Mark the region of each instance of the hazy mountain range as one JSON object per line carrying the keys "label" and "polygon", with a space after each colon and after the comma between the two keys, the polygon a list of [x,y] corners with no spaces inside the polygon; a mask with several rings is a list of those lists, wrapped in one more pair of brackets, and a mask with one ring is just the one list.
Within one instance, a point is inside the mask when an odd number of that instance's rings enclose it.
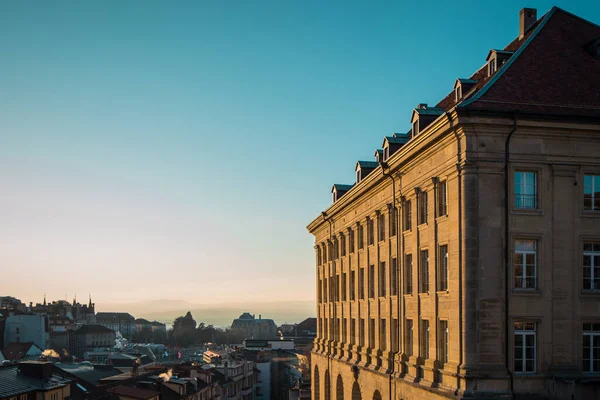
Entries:
{"label": "hazy mountain range", "polygon": [[273,319],[277,325],[285,323],[295,323],[300,322],[309,317],[314,317],[316,313],[316,306],[314,301],[292,301],[258,302],[203,304],[192,303],[184,300],[168,299],[161,299],[131,303],[107,303],[99,304],[96,311],[109,312],[127,312],[138,318],[144,318],[150,320],[156,320],[171,325],[174,319],[190,311],[196,321],[221,327],[230,326],[233,319],[237,318],[244,312],[248,312],[258,317]]}

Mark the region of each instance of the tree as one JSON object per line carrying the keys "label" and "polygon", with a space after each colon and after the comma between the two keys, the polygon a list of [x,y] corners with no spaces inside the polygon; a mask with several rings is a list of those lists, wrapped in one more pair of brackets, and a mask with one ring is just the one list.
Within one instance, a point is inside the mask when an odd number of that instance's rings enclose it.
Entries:
{"label": "tree", "polygon": [[196,322],[193,318],[190,311],[188,311],[185,316],[179,317],[174,320],[172,332],[171,337],[174,344],[185,347],[189,346],[196,342],[197,337],[196,332]]}

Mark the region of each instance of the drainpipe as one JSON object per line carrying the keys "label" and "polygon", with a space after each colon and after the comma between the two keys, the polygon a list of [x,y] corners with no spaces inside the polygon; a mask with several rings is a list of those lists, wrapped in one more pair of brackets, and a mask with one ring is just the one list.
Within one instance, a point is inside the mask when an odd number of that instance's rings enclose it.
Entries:
{"label": "drainpipe", "polygon": [[[327,359],[328,363],[327,374],[324,379],[328,379],[329,384],[327,389],[329,393],[328,392],[328,396],[331,400],[331,359],[332,355],[331,344],[332,340],[328,340],[328,352]],[[332,225],[333,221],[328,217],[326,212],[322,211],[322,215],[323,219],[329,223],[329,240],[331,244],[332,251],[333,251],[332,230]],[[333,301],[333,330],[329,330],[330,335],[335,339],[335,333],[336,327],[335,320],[335,301]],[[328,299],[331,303],[331,293],[329,293]],[[335,278],[335,270],[332,272]],[[331,277],[329,277],[329,282],[331,281]],[[333,285],[335,288],[335,279]],[[327,287],[326,290],[330,290]],[[328,256],[329,259],[329,253]]]}
{"label": "drainpipe", "polygon": [[504,246],[505,276],[505,300],[505,363],[509,377],[509,380],[511,396],[514,397],[514,381],[510,366],[509,365],[509,312],[509,280],[509,172],[510,150],[510,141],[513,135],[517,130],[517,114],[515,113],[513,117],[513,127],[506,139],[505,144],[504,183],[504,219],[505,229]]}
{"label": "drainpipe", "polygon": [[[391,178],[392,184],[393,205],[396,231],[396,267],[398,270],[399,248],[399,238],[400,234],[399,230],[398,217],[399,214],[396,205],[396,201],[395,180],[392,174],[388,172],[386,175],[385,168],[390,169],[387,162],[381,162],[380,165],[382,169],[382,176]],[[397,272],[396,277],[396,291],[398,310],[398,321],[400,326],[400,296],[398,296],[399,290],[399,275]],[[392,375],[393,367],[389,375],[389,392],[390,400],[394,399],[393,398],[392,393]],[[394,352],[394,359],[396,359],[399,353],[399,346]],[[394,321],[390,312],[390,321]],[[398,329],[397,336],[400,332],[400,329]],[[391,329],[391,322],[390,327]],[[390,303],[391,306],[391,300]]]}

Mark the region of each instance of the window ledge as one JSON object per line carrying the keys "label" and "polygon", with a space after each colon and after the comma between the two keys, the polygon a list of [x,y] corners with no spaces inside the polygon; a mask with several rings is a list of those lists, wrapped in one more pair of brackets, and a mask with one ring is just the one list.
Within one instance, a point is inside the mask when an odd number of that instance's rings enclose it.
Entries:
{"label": "window ledge", "polygon": [[541,296],[542,294],[542,290],[538,288],[539,289],[523,289],[513,288],[511,292],[513,295],[528,296]]}
{"label": "window ledge", "polygon": [[542,209],[528,209],[522,208],[524,209],[518,208],[513,208],[511,214],[515,215],[542,216],[544,215]]}
{"label": "window ledge", "polygon": [[429,297],[429,292],[421,292],[417,295],[419,295],[419,297]]}
{"label": "window ledge", "polygon": [[413,297],[413,293],[409,293],[411,294],[405,294],[402,296],[407,297],[413,298],[411,297]]}
{"label": "window ledge", "polygon": [[408,230],[403,231],[403,235],[406,236],[412,234],[412,229]]}
{"label": "window ledge", "polygon": [[580,292],[580,296],[583,297],[600,297],[600,290],[583,290]]}
{"label": "window ledge", "polygon": [[600,217],[600,210],[584,210],[582,211],[581,212],[581,217],[586,218],[596,218]]}
{"label": "window ledge", "polygon": [[447,290],[439,290],[441,291],[437,291],[436,294],[440,296],[444,296],[445,297],[449,295],[449,291]]}
{"label": "window ledge", "polygon": [[443,222],[447,220],[448,218],[448,214],[446,214],[436,217],[436,222]]}

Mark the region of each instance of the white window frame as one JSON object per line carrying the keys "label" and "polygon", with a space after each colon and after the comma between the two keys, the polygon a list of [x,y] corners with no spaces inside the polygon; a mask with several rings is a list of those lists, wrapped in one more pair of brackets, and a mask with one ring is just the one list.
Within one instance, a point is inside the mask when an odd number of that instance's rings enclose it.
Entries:
{"label": "white window frame", "polygon": [[[514,289],[523,290],[537,290],[537,265],[538,241],[534,239],[514,239],[513,262],[513,276],[514,274],[513,285]],[[533,255],[534,259],[533,268],[533,277],[534,283],[533,287],[527,286],[528,272],[527,255]],[[526,241],[534,243],[534,250],[529,250],[517,249],[517,243]],[[520,277],[517,277],[516,272],[516,266],[515,259],[518,254],[521,258],[520,266],[522,269],[522,273]],[[517,286],[517,278],[521,278],[521,286]]]}
{"label": "white window frame", "polygon": [[[520,335],[522,339],[521,358],[521,367],[519,371],[515,368],[514,372],[517,374],[535,374],[537,369],[537,323],[530,321],[520,321],[514,323],[513,348],[513,355],[517,352],[516,343],[516,337]],[[529,371],[527,370],[527,366],[526,349],[527,351],[526,341],[528,336],[533,336],[533,370]],[[516,363],[516,358],[513,361],[513,368]],[[521,323],[522,328],[516,327]],[[533,329],[529,328],[533,326]]]}
{"label": "white window frame", "polygon": [[[514,194],[514,208],[521,210],[533,210],[538,209],[538,174],[536,171],[516,170],[513,176],[515,181],[513,190]],[[517,187],[516,178],[517,174],[522,174],[522,178],[520,187],[521,193],[517,195]],[[533,206],[527,206],[524,201],[527,196],[533,196]],[[533,174],[533,184],[529,183],[526,178],[528,174]],[[527,194],[525,189],[531,186],[533,187],[533,194]],[[520,200],[521,204],[518,204]]]}
{"label": "white window frame", "polygon": [[[598,257],[600,257],[600,242],[594,241],[588,241],[583,244],[584,248],[583,253],[582,267],[584,272],[588,268],[590,269],[589,278],[591,287],[587,288],[585,286],[585,273],[583,273],[583,290],[588,291],[600,291],[600,274],[596,275],[595,270],[596,268],[600,269],[600,264],[596,265],[595,260]],[[590,265],[589,267],[585,265],[585,259],[586,255],[590,257]],[[593,250],[585,250],[586,245],[591,245]],[[594,247],[598,247],[598,249],[594,251]]]}
{"label": "white window frame", "polygon": [[[448,244],[441,244],[438,248],[438,252],[439,256],[438,265],[439,270],[438,277],[439,277],[438,288],[439,291],[448,291]],[[442,248],[445,248],[446,251],[444,256],[442,256]],[[444,283],[444,285],[441,284]]]}
{"label": "white window frame", "polygon": [[[596,178],[600,179],[600,175],[594,174],[584,174],[584,201],[583,210],[589,212],[596,212],[600,211],[600,207],[596,208],[595,207],[595,201],[598,199],[595,195],[596,191],[594,182]],[[585,194],[586,188],[590,185],[586,185],[585,181],[587,177],[591,178],[591,187],[590,186],[591,192],[591,205],[590,203],[591,208],[586,208],[585,205],[585,198],[586,192]]]}
{"label": "white window frame", "polygon": [[[596,323],[583,323],[583,334],[584,340],[587,335],[589,338],[589,364],[587,368],[583,365],[585,361],[586,356],[584,346],[582,342],[582,362],[583,372],[588,373],[600,373],[600,369],[594,371],[594,360],[600,360],[600,324]],[[595,355],[594,348],[595,346],[599,349]],[[594,346],[595,343],[598,343],[598,345]]]}

